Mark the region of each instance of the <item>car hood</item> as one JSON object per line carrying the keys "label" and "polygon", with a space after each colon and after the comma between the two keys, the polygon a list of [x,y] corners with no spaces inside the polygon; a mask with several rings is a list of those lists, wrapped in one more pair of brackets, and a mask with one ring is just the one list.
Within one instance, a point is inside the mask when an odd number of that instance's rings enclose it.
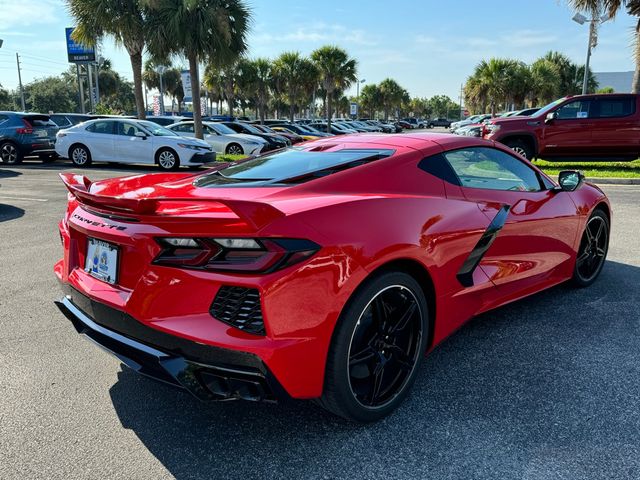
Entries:
{"label": "car hood", "polygon": [[490,124],[501,125],[526,125],[530,122],[537,123],[535,122],[539,123],[543,120],[541,118],[521,116],[512,116],[514,117],[497,118],[490,120]]}
{"label": "car hood", "polygon": [[250,141],[262,144],[266,144],[267,142],[265,139],[256,135],[249,134],[235,133],[233,134],[227,134],[224,136],[240,139],[238,140]]}

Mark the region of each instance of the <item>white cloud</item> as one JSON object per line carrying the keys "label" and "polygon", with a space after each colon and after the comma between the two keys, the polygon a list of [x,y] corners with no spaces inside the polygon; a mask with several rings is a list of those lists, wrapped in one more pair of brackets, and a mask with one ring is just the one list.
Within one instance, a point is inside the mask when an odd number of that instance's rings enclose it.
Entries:
{"label": "white cloud", "polygon": [[0,0],[0,10],[2,14],[0,17],[0,29],[26,27],[37,25],[43,25],[56,23],[59,19],[59,12],[64,8],[60,2],[52,0],[22,0],[20,1]]}

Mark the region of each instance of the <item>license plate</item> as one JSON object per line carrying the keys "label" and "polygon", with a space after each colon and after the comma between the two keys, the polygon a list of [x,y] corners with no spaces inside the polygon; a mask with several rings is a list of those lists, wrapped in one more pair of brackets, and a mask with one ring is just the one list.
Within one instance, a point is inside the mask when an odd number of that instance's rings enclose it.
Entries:
{"label": "license plate", "polygon": [[38,129],[33,131],[34,135],[38,138],[43,138],[48,136],[48,134],[47,130],[43,129]]}
{"label": "license plate", "polygon": [[92,238],[89,238],[86,258],[85,269],[89,274],[101,280],[111,284],[115,283],[117,279],[118,263],[118,247],[110,243]]}

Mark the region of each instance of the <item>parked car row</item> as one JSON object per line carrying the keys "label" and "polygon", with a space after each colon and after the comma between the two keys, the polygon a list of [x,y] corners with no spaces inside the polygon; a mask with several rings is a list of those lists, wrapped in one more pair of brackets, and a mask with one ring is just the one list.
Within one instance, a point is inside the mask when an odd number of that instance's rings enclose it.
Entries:
{"label": "parked car row", "polygon": [[[19,112],[0,112],[0,159],[7,164],[20,163],[25,155],[36,155],[46,162],[59,156],[69,158],[77,167],[85,167],[94,162],[112,162],[157,164],[161,169],[172,170],[182,166],[196,167],[214,161],[217,155],[228,154],[254,156],[303,142],[328,136],[361,133],[396,133],[409,123],[403,120],[391,123],[368,119],[336,119],[330,123],[321,119],[296,121],[271,119],[262,124],[232,119],[206,119],[203,123],[204,140],[195,139],[194,121],[186,117],[154,117],[144,120],[121,116],[102,116],[98,118],[77,114],[58,114],[48,115]],[[476,115],[450,125],[451,132],[464,136],[483,137],[503,143],[527,158],[532,159],[542,155],[546,158],[596,157],[601,158],[636,159],[640,153],[640,148],[634,136],[626,133],[637,130],[640,119],[640,107],[637,95],[600,94],[562,98],[541,109],[534,108],[509,112],[493,117],[489,114]],[[165,127],[161,124],[174,120]],[[415,125],[425,125],[416,120]]]}

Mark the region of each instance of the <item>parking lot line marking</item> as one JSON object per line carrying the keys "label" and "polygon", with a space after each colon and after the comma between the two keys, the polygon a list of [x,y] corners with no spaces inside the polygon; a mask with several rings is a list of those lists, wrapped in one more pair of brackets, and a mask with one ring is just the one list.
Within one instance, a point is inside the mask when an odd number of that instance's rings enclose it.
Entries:
{"label": "parking lot line marking", "polygon": [[46,199],[38,198],[18,197],[4,196],[0,195],[0,199],[4,199],[22,201],[30,201],[43,202],[47,202],[50,200]]}

